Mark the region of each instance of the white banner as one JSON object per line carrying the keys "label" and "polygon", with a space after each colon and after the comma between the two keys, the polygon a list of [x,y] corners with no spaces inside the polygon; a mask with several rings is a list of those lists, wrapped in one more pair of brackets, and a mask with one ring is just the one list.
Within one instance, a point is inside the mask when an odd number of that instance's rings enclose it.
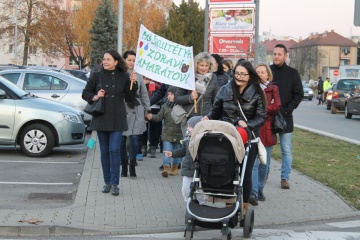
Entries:
{"label": "white banner", "polygon": [[186,47],[170,41],[153,33],[141,25],[139,34],[135,64],[135,69],[138,73],[155,81],[191,90],[195,90],[195,80],[193,56],[193,51],[192,47]]}

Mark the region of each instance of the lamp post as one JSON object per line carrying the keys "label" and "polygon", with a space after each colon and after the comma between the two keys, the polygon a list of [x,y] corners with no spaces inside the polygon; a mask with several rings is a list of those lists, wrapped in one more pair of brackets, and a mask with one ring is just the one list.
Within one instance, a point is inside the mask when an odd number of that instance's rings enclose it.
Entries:
{"label": "lamp post", "polygon": [[14,60],[16,65],[17,63],[17,44],[18,44],[17,42],[18,32],[17,19],[18,15],[17,17],[18,12],[17,7],[18,9],[18,0],[16,0],[15,3],[15,30],[14,34],[15,32],[14,48]]}

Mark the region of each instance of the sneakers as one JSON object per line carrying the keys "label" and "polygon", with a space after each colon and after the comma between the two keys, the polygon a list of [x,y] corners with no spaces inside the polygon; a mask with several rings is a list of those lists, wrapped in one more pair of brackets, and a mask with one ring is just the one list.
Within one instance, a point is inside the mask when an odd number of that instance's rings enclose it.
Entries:
{"label": "sneakers", "polygon": [[254,193],[253,193],[250,195],[249,202],[252,206],[257,206],[258,204],[258,198],[256,194]]}
{"label": "sneakers", "polygon": [[102,192],[105,193],[109,193],[111,188],[111,185],[109,184],[107,184],[103,186]]}
{"label": "sneakers", "polygon": [[136,156],[136,160],[139,161],[143,161],[143,154],[137,154]]}
{"label": "sneakers", "polygon": [[111,188],[113,197],[114,196],[118,196],[119,194],[119,190],[118,185],[112,185]]}
{"label": "sneakers", "polygon": [[281,188],[284,189],[290,189],[290,186],[287,180],[286,179],[282,179],[281,182]]}

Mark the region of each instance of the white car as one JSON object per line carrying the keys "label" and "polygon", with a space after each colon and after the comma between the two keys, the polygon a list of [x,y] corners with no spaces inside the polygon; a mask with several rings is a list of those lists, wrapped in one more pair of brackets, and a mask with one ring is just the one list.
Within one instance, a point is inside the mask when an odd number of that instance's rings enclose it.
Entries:
{"label": "white car", "polygon": [[[44,70],[28,68],[17,68],[0,71],[0,75],[13,83],[27,92],[43,98],[62,103],[82,111],[88,103],[81,98],[82,92],[86,85],[86,82],[69,74],[64,74],[54,70]],[[85,113],[84,114],[84,121],[88,126],[91,120],[91,116]]]}
{"label": "white car", "polygon": [[43,157],[49,154],[55,146],[78,144],[84,143],[86,131],[82,112],[66,105],[38,97],[26,92],[4,78],[0,77],[0,145],[19,145],[24,154],[31,157]]}

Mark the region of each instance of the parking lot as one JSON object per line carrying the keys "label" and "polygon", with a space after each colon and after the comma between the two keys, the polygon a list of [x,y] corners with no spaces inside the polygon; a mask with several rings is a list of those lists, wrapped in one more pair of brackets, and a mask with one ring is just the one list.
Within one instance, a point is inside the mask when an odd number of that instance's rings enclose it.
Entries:
{"label": "parking lot", "polygon": [[82,173],[87,151],[86,145],[87,139],[91,136],[87,134],[85,144],[57,147],[45,158],[33,158],[27,157],[21,152],[19,148],[14,149],[14,146],[0,146],[0,193],[0,207],[3,209],[34,209],[55,208],[67,206],[72,204],[77,190],[79,181]]}

